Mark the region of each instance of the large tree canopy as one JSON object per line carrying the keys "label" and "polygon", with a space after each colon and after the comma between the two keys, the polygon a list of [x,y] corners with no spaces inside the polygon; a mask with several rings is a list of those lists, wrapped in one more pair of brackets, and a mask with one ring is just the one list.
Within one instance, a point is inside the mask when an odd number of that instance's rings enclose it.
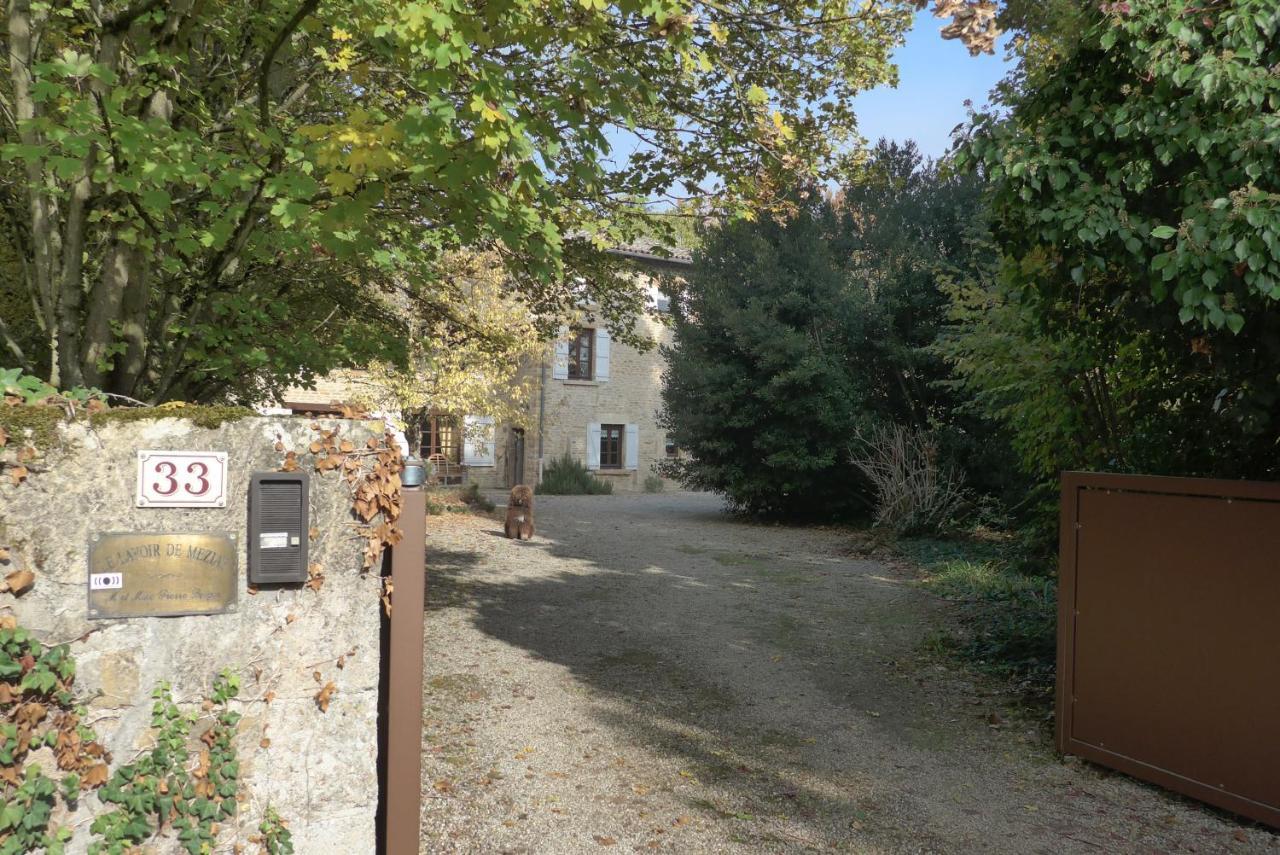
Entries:
{"label": "large tree canopy", "polygon": [[497,250],[530,310],[547,321],[588,295],[620,330],[641,301],[623,277],[610,275],[603,248],[650,229],[645,204],[665,194],[710,193],[721,210],[742,213],[770,203],[797,180],[837,174],[857,158],[853,95],[894,76],[886,57],[909,23],[911,2],[623,0],[397,2],[393,0],[43,1],[9,0],[1,103],[0,264],[7,272],[1,333],[9,358],[63,386],[85,384],[151,400],[259,395],[333,365],[378,356],[396,320],[378,290],[409,290],[422,312],[447,318],[451,295],[432,272],[442,252],[460,247]]}
{"label": "large tree canopy", "polygon": [[1149,0],[1095,4],[1018,5],[1029,40],[1021,68],[1000,89],[996,110],[976,116],[959,157],[985,176],[992,237],[1002,260],[998,276],[959,287],[953,325],[941,345],[971,394],[1012,432],[1025,468],[1048,485],[1067,467],[1170,474],[1273,478],[1279,473],[1280,391],[1280,80],[1280,9],[1273,0]]}

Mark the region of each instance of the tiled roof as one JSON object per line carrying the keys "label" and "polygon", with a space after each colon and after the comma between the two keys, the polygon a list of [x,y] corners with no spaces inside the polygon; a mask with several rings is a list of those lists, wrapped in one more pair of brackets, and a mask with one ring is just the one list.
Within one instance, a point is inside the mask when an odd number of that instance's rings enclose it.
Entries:
{"label": "tiled roof", "polygon": [[630,244],[622,245],[612,248],[609,252],[638,260],[659,262],[686,266],[692,264],[692,255],[689,249],[682,247],[666,247],[652,242],[638,241]]}

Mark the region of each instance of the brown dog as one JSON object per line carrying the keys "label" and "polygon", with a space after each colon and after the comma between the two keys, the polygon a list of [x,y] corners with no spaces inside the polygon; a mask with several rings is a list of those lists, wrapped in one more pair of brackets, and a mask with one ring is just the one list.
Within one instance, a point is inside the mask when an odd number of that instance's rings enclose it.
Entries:
{"label": "brown dog", "polygon": [[530,487],[523,485],[517,485],[511,489],[504,528],[505,535],[509,538],[529,540],[534,536],[533,504],[533,491]]}

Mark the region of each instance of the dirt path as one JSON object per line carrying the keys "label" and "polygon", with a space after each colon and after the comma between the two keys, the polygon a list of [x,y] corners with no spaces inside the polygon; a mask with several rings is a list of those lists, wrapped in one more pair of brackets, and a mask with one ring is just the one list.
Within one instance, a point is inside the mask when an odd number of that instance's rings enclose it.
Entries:
{"label": "dirt path", "polygon": [[745,524],[724,516],[712,496],[673,494],[601,497],[538,497],[539,536],[529,544],[504,540],[498,522],[460,515],[431,519],[424,789],[424,851],[563,853],[621,849],[678,852],[1241,852],[1280,851],[1280,837],[1086,764],[1058,762],[1033,727],[989,724],[999,704],[959,672],[920,659],[920,642],[944,615],[945,606],[884,565],[841,555],[847,539],[836,533]]}

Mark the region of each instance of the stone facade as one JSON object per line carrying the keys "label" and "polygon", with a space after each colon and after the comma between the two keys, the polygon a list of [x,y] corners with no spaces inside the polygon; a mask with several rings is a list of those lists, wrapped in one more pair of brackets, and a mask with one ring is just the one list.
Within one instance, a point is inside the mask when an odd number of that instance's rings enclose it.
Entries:
{"label": "stone facade", "polygon": [[[577,380],[565,376],[566,341],[549,344],[540,361],[525,367],[536,383],[524,429],[492,424],[482,418],[459,414],[467,435],[457,470],[463,483],[474,483],[486,489],[506,489],[518,483],[537,484],[546,465],[566,453],[587,465],[598,476],[614,484],[614,490],[640,490],[657,465],[667,457],[666,436],[657,423],[665,361],[659,347],[672,342],[672,331],[663,321],[663,299],[656,285],[657,274],[680,275],[690,262],[687,254],[665,257],[638,248],[617,251],[638,265],[637,278],[650,297],[651,311],[636,321],[635,332],[656,344],[644,352],[618,342],[608,341],[604,329],[595,329],[592,380]],[[286,410],[303,413],[334,409],[357,399],[361,371],[337,372],[318,381],[315,389],[292,388],[285,393]],[[612,468],[595,465],[600,439],[596,426],[622,426],[621,467]]]}
{"label": "stone facade", "polygon": [[[612,340],[608,347],[608,377],[599,376],[599,352],[594,355],[598,364],[590,381],[557,376],[557,362],[563,362],[563,344],[551,344],[542,363],[532,369],[542,378],[534,394],[524,439],[524,463],[520,480],[533,485],[539,482],[542,468],[565,453],[588,466],[594,474],[613,483],[615,490],[641,490],[645,479],[666,456],[666,434],[657,424],[665,362],[658,347],[672,341],[671,330],[656,313],[639,318],[635,331],[656,344],[645,352]],[[501,426],[496,430],[493,467],[470,467],[468,477],[485,487],[505,488],[511,486],[517,470],[517,444],[511,426]],[[615,425],[623,427],[619,468],[604,468],[590,447],[601,442],[596,426]],[[595,348],[600,349],[599,329]]]}
{"label": "stone facade", "polygon": [[[236,740],[243,797],[235,818],[222,824],[217,851],[257,851],[248,843],[269,804],[289,823],[297,853],[375,851],[376,771],[379,662],[379,579],[361,573],[361,540],[352,537],[349,489],[336,472],[310,475],[311,561],[323,566],[326,581],[318,592],[296,586],[248,593],[244,548],[238,554],[239,593],[236,611],[224,615],[87,620],[86,553],[92,534],[112,532],[227,532],[245,544],[250,472],[279,470],[282,457],[275,444],[303,453],[313,436],[308,419],[246,418],[206,430],[178,417],[64,428],[63,449],[53,451],[21,486],[0,478],[0,540],[11,548],[12,561],[36,572],[35,586],[21,597],[0,594],[0,607],[47,643],[68,642],[77,664],[77,689],[88,705],[86,723],[94,727],[113,756],[112,771],[150,747],[151,689],[160,681],[171,682],[174,699],[197,711],[217,672],[227,666],[242,677],[240,696],[232,705],[243,713]],[[228,503],[221,509],[139,509],[134,506],[137,451],[143,449],[228,451]],[[94,795],[86,795],[74,816],[54,818],[58,824],[79,827],[68,852],[83,852],[90,838],[87,820],[104,809]],[[377,423],[323,421],[360,445],[380,427]],[[319,709],[314,696],[330,680],[337,686],[326,713]],[[150,843],[145,851],[179,851],[167,835]]]}

